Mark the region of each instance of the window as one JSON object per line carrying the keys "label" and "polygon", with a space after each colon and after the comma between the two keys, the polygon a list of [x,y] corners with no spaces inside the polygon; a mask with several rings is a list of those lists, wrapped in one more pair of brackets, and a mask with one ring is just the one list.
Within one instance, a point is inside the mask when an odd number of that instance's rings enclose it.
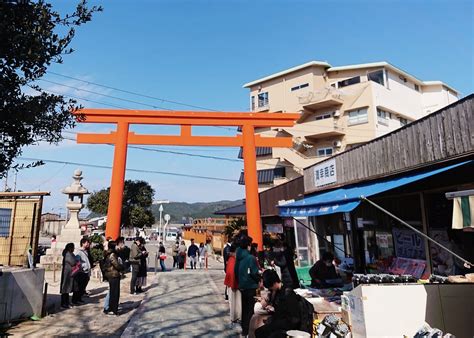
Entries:
{"label": "window", "polygon": [[251,110],[255,110],[255,96],[251,96]]}
{"label": "window", "polygon": [[337,88],[339,88],[347,86],[354,84],[360,83],[360,76],[358,76],[356,77],[351,78],[341,81],[340,80],[337,84]]}
{"label": "window", "polygon": [[282,178],[286,177],[286,172],[285,167],[276,167],[278,168],[274,168],[274,178]]}
{"label": "window", "polygon": [[408,124],[408,120],[404,118],[400,117],[399,118],[400,126],[404,126]]}
{"label": "window", "polygon": [[300,89],[308,87],[310,85],[307,83],[303,84],[302,84],[291,88],[291,91],[295,91]]}
{"label": "window", "polygon": [[315,118],[315,120],[319,120],[328,119],[332,117],[333,113],[322,113],[324,114],[317,115]]}
{"label": "window", "polygon": [[318,157],[327,156],[331,156],[333,153],[333,149],[330,147],[326,147],[328,148],[318,148],[317,151],[317,155]]}
{"label": "window", "polygon": [[348,124],[351,125],[359,124],[368,122],[368,119],[367,108],[363,108],[355,110],[349,112],[348,114],[349,118],[348,120]]}
{"label": "window", "polygon": [[385,125],[388,125],[391,117],[391,114],[388,112],[381,109],[377,108],[377,117],[378,123]]}
{"label": "window", "polygon": [[268,97],[268,92],[266,92],[258,94],[258,106],[259,108],[268,106],[269,102]]}
{"label": "window", "polygon": [[419,85],[415,84],[414,85],[414,89],[419,92],[420,90],[419,89]]}
{"label": "window", "polygon": [[10,231],[11,219],[12,209],[6,208],[0,208],[0,237],[9,237],[10,235]]}
{"label": "window", "polygon": [[372,81],[377,83],[383,86],[385,85],[384,74],[384,70],[379,70],[377,71],[371,72],[367,74],[369,82],[370,81]]}

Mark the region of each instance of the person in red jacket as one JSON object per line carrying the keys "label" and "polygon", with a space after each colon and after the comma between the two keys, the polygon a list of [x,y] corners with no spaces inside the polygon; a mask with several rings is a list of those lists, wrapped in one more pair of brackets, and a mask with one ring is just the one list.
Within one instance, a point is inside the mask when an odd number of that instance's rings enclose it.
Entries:
{"label": "person in red jacket", "polygon": [[226,266],[226,274],[225,278],[224,283],[231,291],[229,295],[230,315],[231,325],[241,320],[241,297],[240,292],[238,288],[238,282],[237,277],[235,273],[235,263],[236,259],[235,255],[236,251],[236,247],[233,243],[230,247],[228,260]]}

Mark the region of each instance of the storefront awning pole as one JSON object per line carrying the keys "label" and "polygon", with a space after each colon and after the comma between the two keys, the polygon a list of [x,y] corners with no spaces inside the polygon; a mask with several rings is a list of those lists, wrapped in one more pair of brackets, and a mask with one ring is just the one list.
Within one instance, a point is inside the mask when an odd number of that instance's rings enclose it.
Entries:
{"label": "storefront awning pole", "polygon": [[448,252],[460,260],[468,266],[468,268],[473,268],[474,264],[468,261],[457,254],[440,243],[436,241],[430,237],[396,216],[367,198],[364,196],[360,196],[360,199],[367,202],[386,214],[393,218],[399,222],[412,230],[417,233],[424,238],[435,244],[444,250]]}
{"label": "storefront awning pole", "polygon": [[454,199],[458,197],[465,197],[474,196],[474,190],[466,190],[464,191],[459,191],[451,192],[447,192],[445,195],[447,199]]}
{"label": "storefront awning pole", "polygon": [[[312,232],[318,237],[322,239],[328,243],[331,244],[333,244],[321,235],[317,233],[317,232],[306,225],[304,223],[293,217],[292,217],[293,219],[307,229]],[[338,247],[334,245],[332,245],[333,247],[344,253],[345,257],[347,255],[345,251]]]}

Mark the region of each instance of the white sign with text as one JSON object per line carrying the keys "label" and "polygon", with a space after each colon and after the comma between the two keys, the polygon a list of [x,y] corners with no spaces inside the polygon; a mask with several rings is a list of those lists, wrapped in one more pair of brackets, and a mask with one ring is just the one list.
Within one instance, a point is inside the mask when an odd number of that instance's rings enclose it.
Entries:
{"label": "white sign with text", "polygon": [[338,182],[337,181],[336,170],[336,163],[335,158],[324,162],[314,167],[314,172],[315,186],[318,187]]}

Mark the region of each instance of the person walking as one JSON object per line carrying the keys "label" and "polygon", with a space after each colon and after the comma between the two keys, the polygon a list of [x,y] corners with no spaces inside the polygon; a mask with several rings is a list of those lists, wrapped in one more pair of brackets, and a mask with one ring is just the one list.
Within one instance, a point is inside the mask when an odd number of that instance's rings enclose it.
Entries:
{"label": "person walking", "polygon": [[241,295],[238,286],[237,277],[235,273],[235,264],[236,256],[235,258],[236,248],[237,247],[234,245],[229,246],[229,247],[228,257],[228,261],[226,267],[226,273],[224,282],[226,289],[230,289],[229,305],[230,309],[230,313],[231,325],[241,320]]}
{"label": "person walking", "polygon": [[259,287],[260,277],[255,257],[250,253],[251,243],[250,238],[243,238],[240,242],[240,249],[237,256],[238,262],[235,267],[238,280],[238,286],[241,293],[241,300],[242,310],[241,319],[242,335],[247,336],[249,332],[249,324],[254,311],[254,307],[257,287]]}
{"label": "person walking", "polygon": [[204,245],[204,243],[200,243],[198,252],[199,258],[199,266],[201,270],[205,265],[207,257],[207,249]]}
{"label": "person walking", "polygon": [[139,248],[142,254],[140,258],[140,261],[139,268],[137,276],[136,293],[140,293],[144,292],[143,289],[147,284],[147,272],[148,268],[147,261],[149,253],[148,252],[145,246],[145,239],[141,236],[139,240],[140,243]]}
{"label": "person walking", "polygon": [[[208,240],[207,238],[205,246],[207,250],[208,259],[210,257],[211,257],[214,259],[212,260],[216,260],[215,254],[212,246],[212,242],[209,238]],[[209,260],[207,264],[209,268],[210,267],[210,263]]]}
{"label": "person walking", "polygon": [[166,249],[163,243],[164,242],[160,242],[159,244],[159,248],[158,253],[160,262],[160,266],[162,270],[162,272],[166,271],[165,261],[166,259]]}
{"label": "person walking", "polygon": [[73,290],[73,285],[74,281],[73,274],[73,269],[76,265],[77,261],[73,253],[74,251],[74,243],[68,243],[62,253],[63,258],[62,265],[62,270],[60,287],[61,299],[61,308],[70,308],[69,295]]}
{"label": "person walking", "polygon": [[120,285],[121,273],[124,268],[122,264],[119,261],[116,251],[116,241],[109,241],[108,245],[108,249],[105,253],[105,274],[107,279],[109,283],[109,294],[110,294],[108,311],[104,311],[104,313],[119,316],[118,309],[120,294]]}
{"label": "person walking", "polygon": [[173,251],[173,270],[176,266],[176,268],[179,268],[179,241],[175,241],[177,242],[173,245],[172,253]]}
{"label": "person walking", "polygon": [[190,263],[190,268],[192,269],[196,269],[196,263],[197,265],[196,259],[197,261],[198,251],[199,249],[196,244],[195,246],[194,239],[191,239],[191,244],[189,248],[188,249],[188,255]]}
{"label": "person walking", "polygon": [[179,269],[184,269],[185,264],[185,260],[187,252],[187,248],[184,241],[181,241],[181,244],[179,245],[178,252],[178,257]]}
{"label": "person walking", "polygon": [[90,247],[90,241],[87,237],[83,237],[80,241],[80,245],[81,247],[77,250],[76,259],[81,265],[80,269],[75,276],[76,287],[77,291],[73,293],[72,303],[76,305],[84,302],[82,298],[86,292],[86,288],[89,282],[91,273],[91,265],[89,256],[88,251]]}

